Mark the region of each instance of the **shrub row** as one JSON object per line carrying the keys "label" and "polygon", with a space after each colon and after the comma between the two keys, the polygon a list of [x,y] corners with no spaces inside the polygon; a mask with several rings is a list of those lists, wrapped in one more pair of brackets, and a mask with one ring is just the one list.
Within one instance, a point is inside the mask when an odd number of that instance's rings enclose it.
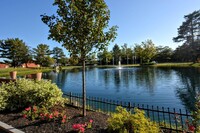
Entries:
{"label": "shrub row", "polygon": [[62,96],[63,94],[61,90],[54,84],[49,81],[46,80],[36,81],[28,79],[19,79],[15,82],[11,82],[7,84],[3,83],[0,87],[0,111],[5,110],[9,110],[11,111],[19,109],[23,109],[27,107],[35,105],[38,106],[44,106],[48,108],[50,108],[53,106],[58,104],[63,105],[65,101],[65,100]]}

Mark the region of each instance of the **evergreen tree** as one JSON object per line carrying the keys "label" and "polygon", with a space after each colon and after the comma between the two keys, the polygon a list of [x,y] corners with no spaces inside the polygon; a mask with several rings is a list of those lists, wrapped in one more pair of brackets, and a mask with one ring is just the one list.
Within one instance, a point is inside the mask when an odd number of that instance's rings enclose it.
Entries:
{"label": "evergreen tree", "polygon": [[0,40],[0,58],[6,59],[4,61],[4,62],[10,64],[12,65],[10,66],[16,67],[22,65],[23,63],[27,63],[30,59],[31,61],[31,56],[29,47],[23,42],[23,40],[18,39],[20,38],[16,38],[14,39]]}
{"label": "evergreen tree", "polygon": [[52,60],[49,55],[51,54],[51,52],[48,45],[44,44],[40,44],[36,47],[38,48],[33,48],[34,55],[35,61],[36,63],[41,65],[42,66],[51,66],[49,65],[53,63]]}
{"label": "evergreen tree", "polygon": [[[175,54],[177,55],[180,55],[182,53],[188,55],[190,55],[191,58],[187,58],[186,62],[192,60],[194,62],[200,60],[199,57],[200,59],[200,10],[197,11],[195,11],[189,14],[184,16],[185,21],[182,24],[178,29],[178,36],[173,38],[174,42],[183,42],[183,47],[181,49],[179,48],[174,52],[179,52]],[[186,50],[181,52],[180,50],[184,50],[185,47],[190,48]],[[182,56],[184,56],[183,54]],[[187,45],[189,46],[186,46]],[[189,53],[186,53],[187,52]]]}

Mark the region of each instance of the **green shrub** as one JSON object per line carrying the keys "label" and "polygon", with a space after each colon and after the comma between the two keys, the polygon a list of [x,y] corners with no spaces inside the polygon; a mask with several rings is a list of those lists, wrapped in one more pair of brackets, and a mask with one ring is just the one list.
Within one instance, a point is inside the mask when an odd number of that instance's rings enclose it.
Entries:
{"label": "green shrub", "polygon": [[49,81],[46,80],[36,81],[28,79],[19,79],[15,82],[11,82],[7,84],[2,84],[2,86],[0,86],[0,110],[8,109],[9,110],[23,109],[26,107],[35,105],[40,106],[51,107],[57,104],[63,105],[65,101],[65,100],[62,96],[63,94],[61,90],[54,84],[53,84]]}
{"label": "green shrub", "polygon": [[111,116],[108,120],[108,127],[109,131],[117,133],[158,133],[159,131],[159,127],[155,122],[151,122],[150,119],[146,118],[145,116],[145,112],[140,110],[136,108],[134,110],[134,114],[132,114],[125,109],[121,107],[117,107],[116,109],[117,113],[112,114]]}

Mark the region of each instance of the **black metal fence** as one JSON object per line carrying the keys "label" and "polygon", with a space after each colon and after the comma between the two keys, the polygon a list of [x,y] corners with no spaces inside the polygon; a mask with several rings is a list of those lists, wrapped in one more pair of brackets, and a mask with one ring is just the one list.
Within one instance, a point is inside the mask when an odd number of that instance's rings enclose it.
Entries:
{"label": "black metal fence", "polygon": [[[177,132],[183,132],[183,130],[187,130],[188,126],[188,123],[185,121],[188,121],[192,119],[192,115],[187,110],[183,111],[181,109],[177,110],[174,107],[173,109],[155,106],[143,105],[142,103],[142,105],[129,102],[126,102],[111,100],[101,98],[93,97],[87,97],[87,109],[91,110],[100,111],[109,114],[114,113],[117,106],[121,106],[125,108],[130,111],[131,111],[136,107],[139,109],[143,110],[146,112],[146,116],[152,120],[152,121],[156,121],[162,129],[166,129]],[[71,105],[78,106],[82,107],[82,95],[73,93],[73,95],[70,91],[70,93],[67,93],[63,95],[68,98]]]}

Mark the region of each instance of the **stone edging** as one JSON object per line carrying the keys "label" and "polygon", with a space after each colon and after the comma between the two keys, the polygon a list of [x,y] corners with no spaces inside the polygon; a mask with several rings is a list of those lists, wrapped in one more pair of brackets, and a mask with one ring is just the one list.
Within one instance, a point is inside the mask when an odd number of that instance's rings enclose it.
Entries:
{"label": "stone edging", "polygon": [[7,133],[24,133],[24,132],[19,130],[15,128],[0,121],[0,130],[2,130],[6,132]]}

